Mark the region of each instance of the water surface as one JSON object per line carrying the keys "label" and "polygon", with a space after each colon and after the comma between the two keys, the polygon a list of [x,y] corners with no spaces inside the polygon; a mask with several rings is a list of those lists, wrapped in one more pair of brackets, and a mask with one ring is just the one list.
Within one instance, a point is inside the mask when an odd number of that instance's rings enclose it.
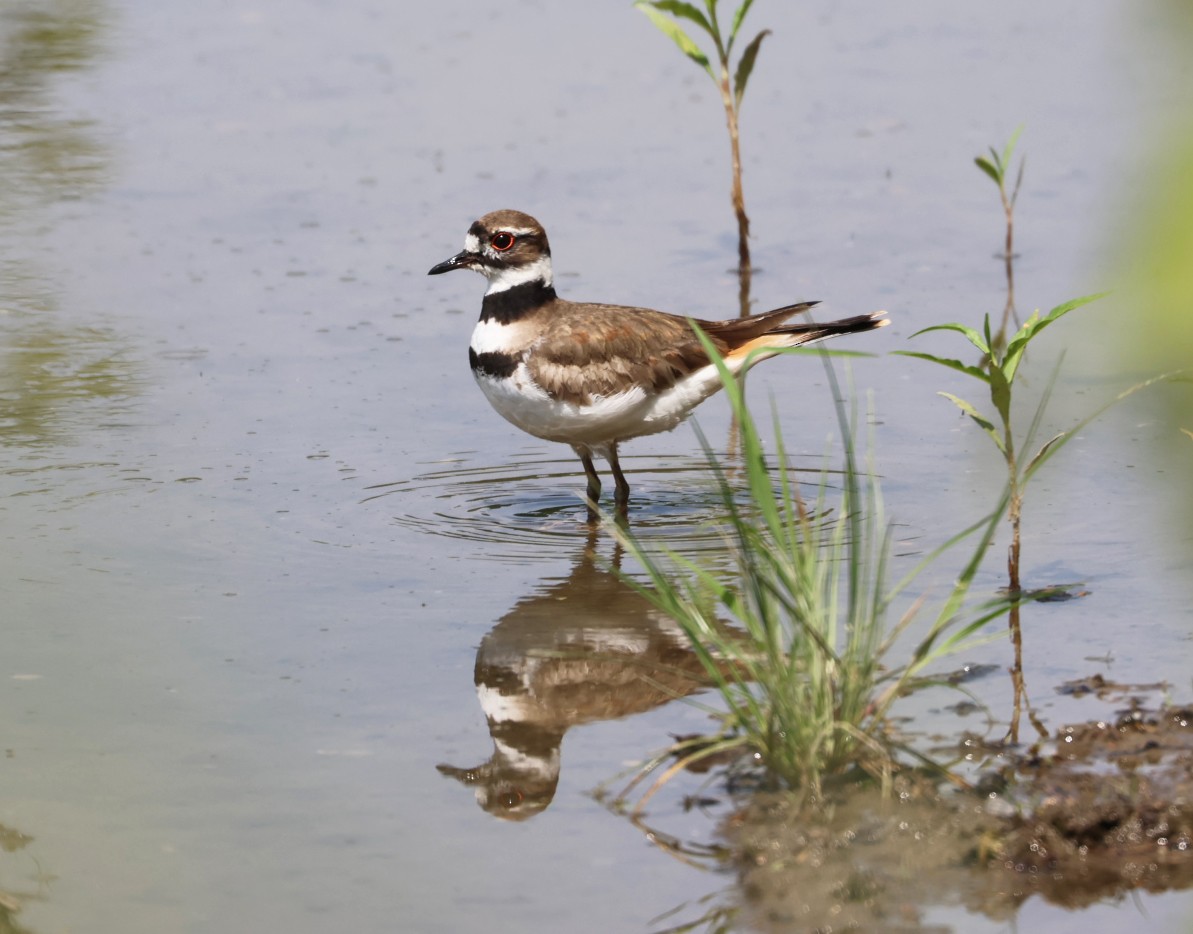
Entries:
{"label": "water surface", "polygon": [[[470,220],[499,206],[534,212],[549,228],[563,294],[727,317],[737,300],[726,156],[715,89],[637,13],[623,6],[347,3],[163,4],[142,0],[25,0],[0,10],[0,540],[4,567],[0,691],[5,717],[0,888],[23,905],[16,919],[29,931],[646,931],[666,912],[732,885],[671,858],[590,798],[590,789],[677,734],[708,725],[698,707],[647,702],[552,723],[558,770],[530,820],[497,820],[458,775],[500,755],[473,669],[551,658],[557,642],[673,650],[667,628],[607,576],[613,543],[587,540],[579,497],[583,479],[567,450],[521,437],[487,408],[463,362],[482,287],[479,278],[426,279],[426,268],[458,249]],[[1020,205],[1019,306],[1046,306],[1109,284],[1099,251],[1111,193],[1128,186],[1153,98],[1132,65],[1149,38],[1127,2],[1022,4],[966,9],[926,0],[894,10],[757,4],[752,25],[772,27],[743,110],[743,140],[760,309],[814,297],[827,317],[889,308],[893,326],[850,345],[885,355],[922,326],[1002,309],[997,195],[970,160],[1022,123],[1029,167]],[[1119,679],[1189,685],[1184,566],[1143,519],[1163,477],[1145,456],[1146,411],[1126,406],[1087,432],[1032,492],[1025,527],[1025,580],[1086,582],[1091,597],[1031,610],[1027,638],[1028,684],[1044,718],[1085,717],[1088,703],[1054,695],[1055,685],[1103,666]],[[905,359],[881,356],[854,365],[858,391],[873,389],[879,463],[904,550],[912,555],[968,523],[992,503],[1000,480],[984,439],[934,392],[960,386]],[[661,541],[706,552],[715,499],[694,434],[686,428],[628,446],[636,522]],[[819,364],[798,358],[768,363],[751,382],[755,400],[773,399],[798,468],[814,472],[835,423]],[[1062,930],[1114,924],[1168,930],[1189,912],[1184,896],[1151,896],[1131,905],[1069,915],[1028,902],[1016,924]],[[1083,409],[1117,390],[1114,374],[1074,371],[1061,382]],[[710,818],[677,808],[652,815],[677,837],[708,838]],[[966,931],[1003,928],[951,907],[931,919]],[[700,410],[709,438],[729,437],[724,402]],[[982,689],[994,710],[1007,710],[1010,686],[988,677]],[[957,720],[934,707],[912,713],[949,730]],[[1040,374],[1067,339],[1057,332],[1043,347]],[[1093,328],[1116,308],[1105,304],[1072,326]],[[969,660],[1007,664],[1001,643]]]}

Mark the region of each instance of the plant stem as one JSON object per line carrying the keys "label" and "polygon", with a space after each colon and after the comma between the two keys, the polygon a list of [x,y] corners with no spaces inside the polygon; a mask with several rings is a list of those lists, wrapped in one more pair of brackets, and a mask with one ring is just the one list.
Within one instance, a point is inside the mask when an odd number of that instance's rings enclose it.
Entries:
{"label": "plant stem", "polygon": [[[732,180],[731,197],[739,228],[739,273],[746,284],[751,266],[751,261],[748,243],[749,231],[749,220],[745,208],[742,180],[738,117],[736,105],[730,82],[727,58],[722,57],[719,85],[726,114],[728,131],[730,138],[732,162]],[[743,285],[743,289],[748,295],[748,285]]]}
{"label": "plant stem", "polygon": [[1019,723],[1022,712],[1026,710],[1028,718],[1042,738],[1048,735],[1048,731],[1033,713],[1027,691],[1023,668],[1023,644],[1020,611],[1022,599],[1020,568],[1021,542],[1021,515],[1023,499],[1023,490],[1015,456],[1009,422],[1006,433],[1007,458],[1011,487],[1008,510],[1009,518],[1012,529],[1012,539],[1008,551],[1009,594],[1012,600],[1008,621],[1013,650],[1013,663],[1011,673],[1014,696],[1013,709],[1008,731],[1008,739],[1013,743],[1019,742]]}
{"label": "plant stem", "polygon": [[1006,218],[1005,256],[1009,266],[1013,253],[1013,204],[1008,197],[1005,189],[1005,185],[1000,185],[1000,194]]}
{"label": "plant stem", "polygon": [[1009,588],[1013,597],[1017,597],[1020,593],[1020,524],[1022,500],[1022,493],[1015,483],[1011,497],[1009,510],[1010,522],[1012,529],[1012,539],[1008,553]]}

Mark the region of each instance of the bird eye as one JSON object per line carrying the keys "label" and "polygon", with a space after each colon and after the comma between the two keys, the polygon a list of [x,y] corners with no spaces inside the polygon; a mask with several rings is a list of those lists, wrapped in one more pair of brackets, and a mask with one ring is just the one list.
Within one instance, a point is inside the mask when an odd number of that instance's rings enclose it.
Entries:
{"label": "bird eye", "polygon": [[503,231],[496,234],[492,237],[490,243],[494,250],[501,252],[508,251],[515,244],[515,238],[512,234]]}
{"label": "bird eye", "polygon": [[505,809],[510,810],[519,806],[524,800],[525,796],[521,790],[517,789],[509,789],[502,792],[499,798],[499,802]]}

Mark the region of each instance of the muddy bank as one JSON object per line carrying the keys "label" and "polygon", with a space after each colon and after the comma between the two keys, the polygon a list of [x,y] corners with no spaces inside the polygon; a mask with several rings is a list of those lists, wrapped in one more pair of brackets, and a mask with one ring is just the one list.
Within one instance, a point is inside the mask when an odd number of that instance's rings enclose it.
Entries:
{"label": "muddy bank", "polygon": [[737,921],[744,927],[765,930],[923,929],[930,908],[955,905],[1000,920],[1014,917],[1021,904],[1035,895],[1068,909],[1123,897],[1136,888],[1154,892],[1188,887],[1193,880],[1193,708],[1162,706],[1148,711],[1133,704],[1112,719],[1065,726],[1051,739],[1024,751],[1000,751],[972,790],[957,791],[920,776],[901,776],[889,801],[875,788],[860,785],[836,791],[811,815],[783,795],[759,795],[723,823],[724,833],[733,848],[741,895]]}

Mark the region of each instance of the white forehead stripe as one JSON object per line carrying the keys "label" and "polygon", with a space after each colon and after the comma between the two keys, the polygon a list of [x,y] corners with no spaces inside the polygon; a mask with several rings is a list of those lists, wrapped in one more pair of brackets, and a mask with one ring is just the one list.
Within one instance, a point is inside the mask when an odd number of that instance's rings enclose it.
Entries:
{"label": "white forehead stripe", "polygon": [[474,253],[479,252],[480,248],[479,240],[475,234],[469,233],[466,236],[464,243],[464,249],[465,251]]}

